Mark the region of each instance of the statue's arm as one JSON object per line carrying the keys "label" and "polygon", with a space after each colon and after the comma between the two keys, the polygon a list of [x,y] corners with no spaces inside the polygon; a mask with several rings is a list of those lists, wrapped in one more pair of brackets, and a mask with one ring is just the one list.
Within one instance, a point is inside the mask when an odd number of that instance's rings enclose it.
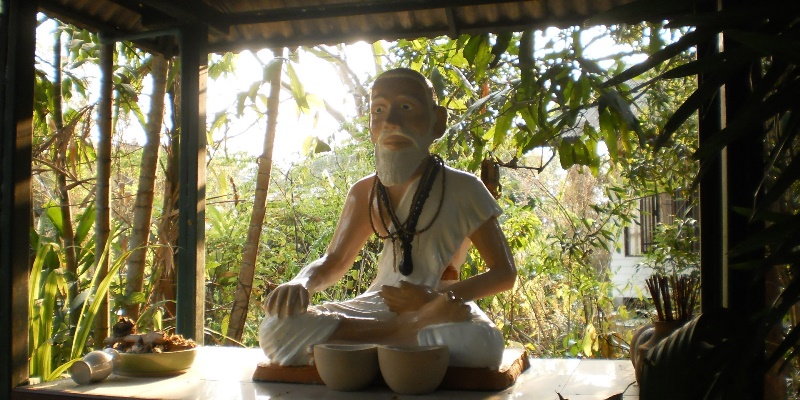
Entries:
{"label": "statue's arm", "polygon": [[306,266],[290,281],[280,285],[268,295],[264,305],[265,311],[268,315],[277,315],[281,317],[306,312],[311,295],[332,285],[340,279],[349,270],[357,255],[372,233],[368,212],[369,192],[372,180],[369,176],[359,181],[350,189],[332,239],[324,255]]}
{"label": "statue's arm", "polygon": [[488,271],[468,278],[449,286],[447,290],[451,291],[456,297],[468,301],[483,298],[513,288],[517,273],[513,257],[506,238],[500,227],[496,217],[492,217],[484,223],[474,232],[469,237],[487,266]]}

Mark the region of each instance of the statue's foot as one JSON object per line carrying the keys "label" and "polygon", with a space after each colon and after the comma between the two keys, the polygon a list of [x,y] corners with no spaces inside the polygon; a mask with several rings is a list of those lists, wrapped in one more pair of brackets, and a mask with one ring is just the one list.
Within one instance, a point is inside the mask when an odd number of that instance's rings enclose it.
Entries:
{"label": "statue's foot", "polygon": [[454,297],[450,291],[439,295],[431,301],[422,306],[416,314],[416,325],[418,329],[431,325],[445,323],[466,321],[470,319],[470,307],[461,300]]}
{"label": "statue's foot", "polygon": [[437,297],[440,293],[432,288],[427,286],[413,284],[406,281],[401,281],[398,287],[383,285],[380,295],[390,310],[398,314],[417,311],[423,306]]}

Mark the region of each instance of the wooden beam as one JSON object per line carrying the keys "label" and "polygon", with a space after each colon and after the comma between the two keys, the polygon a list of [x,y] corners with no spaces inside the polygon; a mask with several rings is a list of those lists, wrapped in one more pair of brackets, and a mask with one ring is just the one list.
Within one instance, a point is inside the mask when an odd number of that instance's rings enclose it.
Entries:
{"label": "wooden beam", "polygon": [[438,1],[420,0],[403,0],[390,2],[374,0],[368,1],[313,5],[260,10],[252,10],[227,14],[227,22],[232,25],[265,23],[336,17],[341,17],[396,12],[402,12],[420,10],[445,9],[453,7],[476,6],[518,2],[514,0],[442,0]]}
{"label": "wooden beam", "polygon": [[173,27],[182,23],[156,9],[135,0],[108,0],[129,11],[140,15],[140,22],[143,27],[147,29],[158,29],[168,27]]}
{"label": "wooden beam", "polygon": [[2,157],[2,175],[0,188],[0,398],[9,398],[11,390],[16,386],[26,383],[29,377],[28,362],[28,291],[30,252],[29,231],[31,227],[31,188],[32,130],[36,18],[37,0],[7,0],[0,3],[3,21],[0,25],[0,39],[4,41],[0,48],[0,57],[2,72],[0,88],[0,134]]}
{"label": "wooden beam", "polygon": [[156,10],[166,15],[183,24],[191,25],[204,26],[211,28],[225,34],[229,32],[230,26],[227,15],[220,12],[208,6],[206,2],[201,1],[181,0],[173,0],[169,1],[157,0],[138,0],[142,4]]}
{"label": "wooden beam", "polygon": [[323,34],[295,35],[283,38],[255,38],[250,40],[224,41],[209,43],[208,52],[213,53],[236,52],[256,48],[275,48],[282,47],[311,46],[326,44],[352,43],[360,40],[371,42],[383,39],[414,39],[422,37],[428,37],[451,36],[455,34],[478,34],[490,31],[494,33],[505,32],[518,32],[524,30],[551,27],[565,27],[580,25],[584,19],[580,17],[566,16],[559,18],[508,22],[501,27],[496,27],[489,24],[469,24],[459,21],[455,32],[452,25],[443,24],[424,29],[399,27],[378,32],[364,32],[359,36],[354,36],[352,32],[331,32]]}
{"label": "wooden beam", "polygon": [[206,120],[207,42],[208,33],[204,25],[191,25],[183,28],[179,37],[181,60],[181,95],[179,175],[179,192],[177,290],[177,311],[176,332],[203,344],[205,300],[205,195],[206,173]]}
{"label": "wooden beam", "polygon": [[[64,22],[89,31],[104,34],[110,37],[122,37],[134,34],[135,33],[122,30],[117,27],[106,23],[99,19],[92,18],[74,9],[67,7],[56,1],[52,0],[39,0],[39,10],[51,18],[56,18]],[[139,39],[135,40],[134,44],[143,50],[165,54],[170,54],[174,46],[157,41],[153,39],[153,35],[146,35]]]}
{"label": "wooden beam", "polygon": [[84,13],[64,5],[60,2],[53,0],[38,0],[40,10],[52,18],[57,18],[63,20],[62,21],[93,32],[120,33],[124,32],[117,27],[109,24],[98,18],[94,18]]}

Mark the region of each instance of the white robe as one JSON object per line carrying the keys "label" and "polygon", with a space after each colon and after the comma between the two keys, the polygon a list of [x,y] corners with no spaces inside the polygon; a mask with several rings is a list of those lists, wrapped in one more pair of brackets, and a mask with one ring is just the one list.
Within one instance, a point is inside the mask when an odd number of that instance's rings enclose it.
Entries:
{"label": "white robe", "polygon": [[[412,248],[413,272],[407,276],[400,274],[398,266],[402,258],[398,248],[395,257],[391,240],[386,239],[379,258],[377,275],[371,286],[361,295],[343,302],[330,302],[310,307],[307,313],[280,319],[275,316],[264,318],[259,329],[260,345],[271,362],[283,365],[307,365],[312,363],[311,350],[314,344],[325,342],[335,330],[343,317],[352,318],[387,319],[395,315],[388,308],[379,294],[382,285],[399,286],[401,281],[438,288],[444,286],[441,277],[446,267],[453,262],[454,267],[459,271],[469,244],[468,237],[491,217],[499,216],[502,211],[481,181],[473,175],[445,166],[445,196],[438,217],[429,229],[415,237]],[[469,302],[473,319],[465,322],[440,324],[423,328],[418,334],[419,345],[448,345],[450,352],[450,365],[497,369],[501,362],[504,345],[502,334],[474,302]],[[436,213],[442,198],[442,173],[438,173],[417,225],[417,230],[427,228]],[[407,217],[413,197],[419,182],[418,178],[409,187],[396,210],[399,220],[404,221]]]}

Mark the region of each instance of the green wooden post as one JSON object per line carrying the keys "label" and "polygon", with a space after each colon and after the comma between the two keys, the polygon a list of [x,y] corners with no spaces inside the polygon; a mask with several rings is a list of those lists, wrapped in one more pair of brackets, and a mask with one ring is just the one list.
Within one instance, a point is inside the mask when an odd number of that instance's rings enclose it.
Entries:
{"label": "green wooden post", "polygon": [[177,312],[176,331],[185,337],[194,339],[199,345],[203,343],[204,317],[205,222],[206,146],[206,111],[207,63],[207,28],[199,26],[185,26],[179,35],[181,64],[181,115],[179,169],[179,192],[177,290]]}

